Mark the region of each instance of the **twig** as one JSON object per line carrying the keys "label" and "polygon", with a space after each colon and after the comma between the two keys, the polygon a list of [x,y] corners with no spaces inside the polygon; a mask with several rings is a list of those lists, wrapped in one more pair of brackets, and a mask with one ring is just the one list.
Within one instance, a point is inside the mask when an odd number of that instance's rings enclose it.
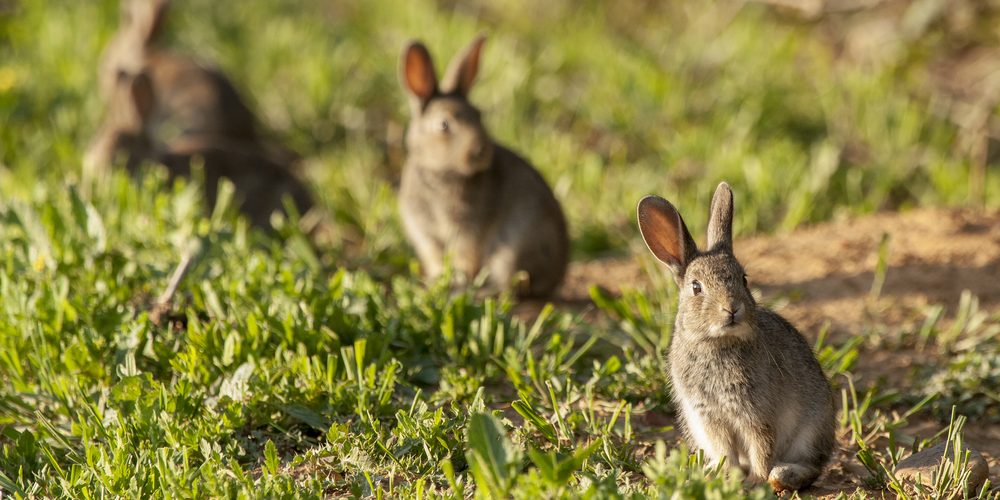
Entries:
{"label": "twig", "polygon": [[170,280],[165,290],[160,294],[151,308],[149,318],[155,325],[160,326],[162,319],[171,312],[173,299],[181,282],[187,274],[190,269],[195,257],[199,252],[199,246],[192,246],[185,252],[177,266],[172,273]]}

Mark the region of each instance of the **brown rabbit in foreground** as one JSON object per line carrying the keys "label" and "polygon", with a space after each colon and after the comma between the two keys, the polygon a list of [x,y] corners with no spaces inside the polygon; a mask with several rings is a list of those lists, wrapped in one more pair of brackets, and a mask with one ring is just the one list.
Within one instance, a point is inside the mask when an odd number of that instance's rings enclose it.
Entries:
{"label": "brown rabbit in foreground", "polygon": [[671,269],[679,290],[679,303],[668,358],[673,393],[688,440],[697,444],[714,463],[724,459],[727,465],[740,467],[755,481],[767,480],[776,491],[803,489],[816,480],[833,451],[835,426],[833,395],[829,384],[808,343],[794,327],[778,314],[757,305],[749,290],[744,270],[733,254],[732,235],[733,195],[727,183],[719,184],[711,204],[707,251],[699,251],[678,211],[668,201],[652,195],[645,198],[638,204],[638,222],[643,237],[651,252]]}
{"label": "brown rabbit in foreground", "polygon": [[[120,28],[102,54],[98,77],[101,96],[109,108],[109,114],[114,114],[116,105],[129,106],[129,102],[119,103],[113,97],[128,91],[131,80],[139,73],[145,73],[151,80],[157,99],[153,112],[149,114],[147,127],[151,136],[160,141],[168,142],[178,136],[192,135],[242,141],[259,141],[256,118],[230,81],[219,71],[189,57],[176,54],[158,47],[157,42],[165,24],[169,4],[169,0],[123,0]],[[112,147],[115,125],[110,119],[98,131],[85,157],[85,165],[90,169],[104,167],[113,162],[116,152]]]}
{"label": "brown rabbit in foreground", "polygon": [[130,80],[129,87],[113,97],[119,104],[113,107],[114,113],[109,116],[111,148],[127,155],[127,168],[133,173],[145,161],[154,161],[166,166],[171,176],[190,176],[192,161],[203,163],[207,208],[214,207],[219,180],[224,177],[233,182],[240,209],[256,227],[268,228],[271,214],[284,208],[283,201],[285,196],[289,197],[299,214],[305,214],[313,205],[309,190],[294,174],[288,165],[272,158],[257,143],[228,141],[212,137],[183,136],[162,147],[156,146],[148,131],[149,117],[155,110],[156,97],[152,79],[142,72]]}
{"label": "brown rabbit in foreground", "polygon": [[402,55],[401,84],[409,94],[412,115],[406,136],[408,155],[401,179],[400,209],[406,235],[415,249],[427,276],[433,278],[442,274],[446,259],[469,280],[485,270],[493,288],[508,289],[520,271],[526,273],[526,280],[516,284],[514,290],[522,297],[543,297],[552,294],[564,277],[568,259],[568,238],[565,220],[559,203],[541,175],[526,161],[508,149],[493,142],[482,123],[479,110],[468,101],[468,94],[477,76],[480,53],[485,39],[481,37],[473,41],[451,64],[439,86],[429,51],[419,42],[408,43]]}

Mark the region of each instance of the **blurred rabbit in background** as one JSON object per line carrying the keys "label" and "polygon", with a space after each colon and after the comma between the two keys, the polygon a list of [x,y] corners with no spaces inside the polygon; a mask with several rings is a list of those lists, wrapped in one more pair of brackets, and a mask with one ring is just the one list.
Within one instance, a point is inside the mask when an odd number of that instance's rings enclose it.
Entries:
{"label": "blurred rabbit in background", "polygon": [[446,259],[468,280],[486,270],[492,289],[512,289],[521,297],[545,297],[554,293],[564,277],[568,262],[569,242],[566,223],[560,204],[542,176],[527,160],[492,140],[482,122],[480,112],[467,98],[477,75],[480,55],[485,38],[479,37],[454,58],[439,85],[429,51],[421,42],[409,43],[403,52],[401,82],[410,97],[411,119],[406,135],[407,159],[403,171],[400,192],[400,209],[406,235],[414,247],[427,277],[434,278],[442,273]]}
{"label": "blurred rabbit in background", "polygon": [[101,96],[106,105],[106,116],[84,158],[84,170],[92,175],[114,163],[120,154],[131,173],[146,160],[166,165],[171,176],[190,176],[190,160],[196,157],[204,161],[208,208],[214,205],[218,180],[224,177],[234,182],[241,208],[256,226],[267,226],[271,212],[282,209],[282,197],[287,193],[301,215],[313,205],[308,190],[293,172],[291,166],[298,158],[292,151],[266,144],[259,132],[256,118],[233,85],[220,71],[189,57],[173,53],[156,46],[163,31],[169,5],[168,0],[124,0],[121,11],[121,26],[102,56],[99,68],[99,84]]}

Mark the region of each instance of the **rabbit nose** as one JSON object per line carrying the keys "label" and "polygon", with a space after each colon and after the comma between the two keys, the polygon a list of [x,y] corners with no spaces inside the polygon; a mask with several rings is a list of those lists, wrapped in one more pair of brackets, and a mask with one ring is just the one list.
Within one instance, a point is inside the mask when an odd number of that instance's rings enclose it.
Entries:
{"label": "rabbit nose", "polygon": [[723,311],[729,315],[729,320],[732,324],[741,320],[743,316],[744,308],[741,303],[733,303],[726,307],[722,307]]}

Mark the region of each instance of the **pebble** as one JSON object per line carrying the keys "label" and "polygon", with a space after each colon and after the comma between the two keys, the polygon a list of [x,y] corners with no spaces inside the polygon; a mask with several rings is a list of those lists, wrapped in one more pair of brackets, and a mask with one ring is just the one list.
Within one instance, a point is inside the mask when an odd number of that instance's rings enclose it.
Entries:
{"label": "pebble", "polygon": [[[916,482],[918,474],[921,479],[921,483],[931,487],[934,473],[940,461],[944,455],[945,443],[940,444],[920,451],[902,460],[897,464],[895,473],[899,480],[911,482]],[[968,465],[971,470],[969,478],[970,493],[974,495],[989,476],[989,467],[986,461],[980,453],[967,447],[963,448],[971,452]],[[952,450],[949,446],[949,457],[951,457]]]}

